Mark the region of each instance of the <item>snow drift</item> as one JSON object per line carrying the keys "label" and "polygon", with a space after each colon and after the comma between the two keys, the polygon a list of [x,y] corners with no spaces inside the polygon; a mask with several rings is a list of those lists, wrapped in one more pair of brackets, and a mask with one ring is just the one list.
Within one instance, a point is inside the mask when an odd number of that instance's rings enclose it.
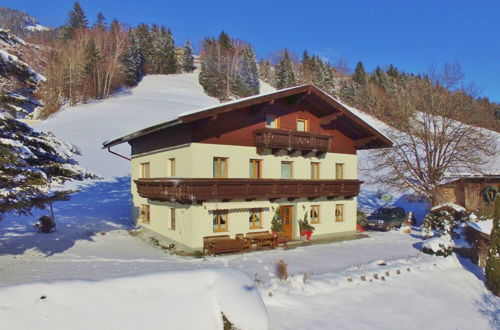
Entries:
{"label": "snow drift", "polygon": [[0,288],[0,319],[10,330],[23,329],[122,329],[223,329],[222,313],[236,327],[242,329],[267,329],[268,323],[267,312],[259,293],[252,280],[240,271],[232,269],[202,270],[169,272],[107,280],[98,282],[82,281],[64,281],[48,283],[36,283]]}

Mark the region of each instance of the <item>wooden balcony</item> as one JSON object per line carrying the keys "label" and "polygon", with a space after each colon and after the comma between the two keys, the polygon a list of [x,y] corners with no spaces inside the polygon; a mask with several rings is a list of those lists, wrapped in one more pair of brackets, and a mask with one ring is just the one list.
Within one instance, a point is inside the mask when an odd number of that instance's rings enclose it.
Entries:
{"label": "wooden balcony", "polygon": [[306,198],[313,200],[321,197],[331,199],[338,197],[350,198],[358,195],[361,183],[359,180],[311,180],[289,179],[235,179],[175,178],[150,178],[135,180],[139,195],[144,198],[157,201],[168,201],[188,204],[214,200],[227,201],[237,199],[253,200],[258,199],[265,199],[273,201],[277,199],[285,198],[291,201],[298,198]]}
{"label": "wooden balcony", "polygon": [[318,156],[325,153],[330,149],[331,141],[331,136],[326,134],[322,134],[307,132],[287,130],[271,128],[262,128],[254,131],[254,139],[258,154],[261,153],[266,149],[271,149],[274,154],[282,150],[292,153],[296,151],[301,151],[303,155],[311,153]]}

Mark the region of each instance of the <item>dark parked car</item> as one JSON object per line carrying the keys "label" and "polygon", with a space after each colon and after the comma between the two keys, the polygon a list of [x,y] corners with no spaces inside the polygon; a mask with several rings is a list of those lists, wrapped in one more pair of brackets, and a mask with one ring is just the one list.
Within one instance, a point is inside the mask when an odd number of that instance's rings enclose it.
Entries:
{"label": "dark parked car", "polygon": [[367,227],[371,229],[389,230],[392,228],[399,228],[406,219],[406,213],[404,209],[400,207],[382,207],[374,211],[371,215],[367,217]]}

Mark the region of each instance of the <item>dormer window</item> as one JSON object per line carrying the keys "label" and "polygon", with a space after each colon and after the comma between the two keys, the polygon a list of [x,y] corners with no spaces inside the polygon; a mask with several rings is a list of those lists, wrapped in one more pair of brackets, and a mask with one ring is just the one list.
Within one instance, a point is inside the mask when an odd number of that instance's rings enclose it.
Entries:
{"label": "dormer window", "polygon": [[267,114],[266,117],[266,127],[269,128],[279,128],[278,122],[278,118],[276,115],[272,114]]}
{"label": "dormer window", "polygon": [[297,131],[301,131],[305,132],[308,131],[308,121],[305,119],[297,119]]}

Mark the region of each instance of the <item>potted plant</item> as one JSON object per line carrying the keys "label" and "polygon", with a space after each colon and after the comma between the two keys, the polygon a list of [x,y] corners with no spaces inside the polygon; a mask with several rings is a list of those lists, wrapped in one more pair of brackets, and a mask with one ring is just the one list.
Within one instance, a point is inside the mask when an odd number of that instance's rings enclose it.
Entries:
{"label": "potted plant", "polygon": [[304,241],[309,241],[315,228],[310,224],[309,225],[308,219],[307,212],[306,212],[303,220],[299,220],[299,226],[301,239]]}
{"label": "potted plant", "polygon": [[278,236],[280,233],[284,231],[282,224],[282,219],[279,213],[279,208],[277,208],[271,222],[271,229],[272,233],[274,236]]}

